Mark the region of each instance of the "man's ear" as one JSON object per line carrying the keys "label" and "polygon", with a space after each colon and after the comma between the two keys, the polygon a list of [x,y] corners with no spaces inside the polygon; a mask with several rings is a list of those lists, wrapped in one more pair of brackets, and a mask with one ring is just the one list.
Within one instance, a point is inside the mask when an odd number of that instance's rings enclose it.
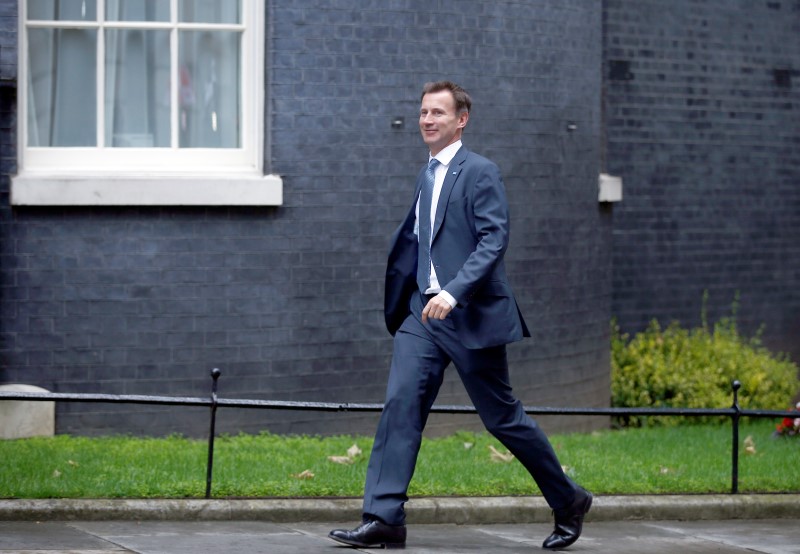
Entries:
{"label": "man's ear", "polygon": [[466,126],[469,119],[469,112],[465,110],[459,113],[459,119],[457,127],[462,129]]}

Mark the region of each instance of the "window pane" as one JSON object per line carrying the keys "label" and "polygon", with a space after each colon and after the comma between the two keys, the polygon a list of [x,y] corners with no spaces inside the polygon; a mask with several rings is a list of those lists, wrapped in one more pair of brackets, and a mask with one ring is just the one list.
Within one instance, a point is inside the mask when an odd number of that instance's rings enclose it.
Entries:
{"label": "window pane", "polygon": [[179,22],[202,23],[241,23],[241,11],[240,6],[241,0],[228,0],[224,1],[214,0],[179,0]]}
{"label": "window pane", "polygon": [[184,31],[179,34],[179,105],[179,147],[199,147],[236,148],[240,146],[240,34],[236,32],[208,31]]}
{"label": "window pane", "polygon": [[28,29],[28,145],[33,146],[96,146],[96,31],[89,29]]}
{"label": "window pane", "polygon": [[96,0],[29,0],[27,6],[29,20],[70,20],[75,21],[92,20],[96,20]]}
{"label": "window pane", "polygon": [[105,18],[109,21],[154,21],[165,22],[170,21],[170,2],[163,0],[106,0],[106,11]]}
{"label": "window pane", "polygon": [[105,145],[117,147],[170,147],[170,132],[169,31],[115,30],[106,30]]}

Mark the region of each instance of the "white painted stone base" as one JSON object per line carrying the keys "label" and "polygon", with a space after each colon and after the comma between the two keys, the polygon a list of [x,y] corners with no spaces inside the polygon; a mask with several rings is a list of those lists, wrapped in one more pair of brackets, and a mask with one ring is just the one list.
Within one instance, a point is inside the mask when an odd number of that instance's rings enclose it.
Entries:
{"label": "white painted stone base", "polygon": [[[38,436],[53,436],[55,431],[55,403],[47,401],[0,401],[0,439],[14,439]],[[0,392],[16,392],[45,393],[50,391],[37,386],[20,384],[0,385]]]}

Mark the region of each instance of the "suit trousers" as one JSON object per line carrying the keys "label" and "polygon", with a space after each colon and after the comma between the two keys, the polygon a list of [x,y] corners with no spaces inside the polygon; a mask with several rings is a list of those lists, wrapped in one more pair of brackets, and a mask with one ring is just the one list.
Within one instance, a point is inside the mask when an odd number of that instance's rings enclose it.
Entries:
{"label": "suit trousers", "polygon": [[565,474],[547,437],[532,418],[525,413],[522,403],[513,396],[510,383],[505,345],[481,349],[466,349],[459,341],[451,319],[421,321],[421,312],[427,299],[420,294],[414,294],[411,303],[411,312],[395,335],[394,348],[384,407],[379,423],[367,471],[363,509],[364,518],[374,517],[390,525],[405,524],[404,504],[408,500],[407,491],[416,463],[424,427],[443,380],[445,369],[452,361],[486,429],[502,443],[523,465],[532,476],[551,508],[556,509],[568,506],[574,501],[576,486]]}

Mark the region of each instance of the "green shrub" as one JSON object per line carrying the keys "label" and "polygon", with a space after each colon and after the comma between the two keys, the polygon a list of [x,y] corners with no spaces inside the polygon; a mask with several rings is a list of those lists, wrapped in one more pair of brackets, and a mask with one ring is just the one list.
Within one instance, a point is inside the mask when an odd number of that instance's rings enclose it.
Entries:
{"label": "green shrub", "polygon": [[[738,331],[735,320],[736,303],[732,316],[720,319],[710,330],[706,320],[704,306],[702,327],[686,330],[675,321],[663,330],[655,319],[647,329],[631,338],[626,334],[621,334],[616,323],[612,323],[611,353],[612,376],[612,406],[619,407],[729,408],[732,404],[732,380],[739,380],[742,386],[739,392],[739,403],[742,408],[780,410],[787,409],[798,390],[798,367],[784,355],[773,355],[762,345],[759,337],[745,338]],[[700,423],[710,419],[701,417],[644,417],[630,416],[619,418],[619,423],[625,426],[639,426],[657,424]]]}

